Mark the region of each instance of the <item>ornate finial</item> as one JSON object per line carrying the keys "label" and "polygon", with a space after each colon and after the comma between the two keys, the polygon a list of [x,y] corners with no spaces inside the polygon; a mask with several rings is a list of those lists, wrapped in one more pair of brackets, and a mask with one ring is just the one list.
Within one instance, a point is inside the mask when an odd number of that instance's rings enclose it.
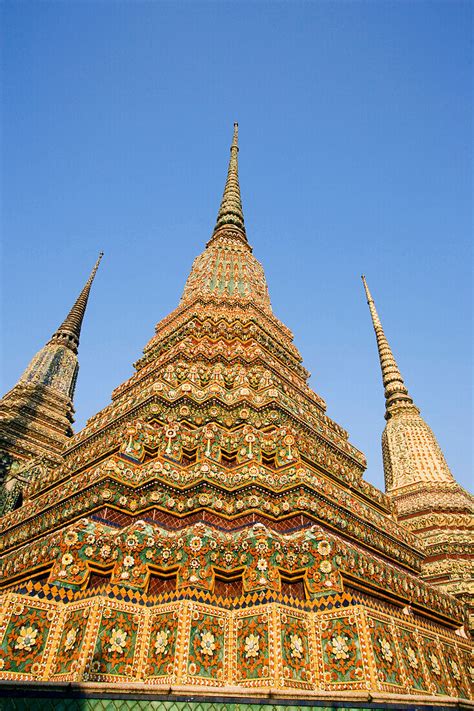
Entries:
{"label": "ornate finial", "polygon": [[54,334],[49,342],[51,344],[61,344],[67,346],[75,353],[77,352],[82,324],[88,300],[91,287],[93,281],[104,253],[101,251],[88,279],[78,298],[64,321]]}
{"label": "ornate finial", "polygon": [[238,123],[234,122],[234,129],[233,138],[230,150],[230,157],[227,178],[223,196],[218,214],[216,225],[213,234],[220,228],[226,225],[230,225],[235,227],[241,231],[245,238],[245,229],[240,190],[238,174]]}
{"label": "ornate finial", "polygon": [[236,122],[234,122],[234,131],[233,136],[232,147],[236,147],[238,151],[238,123]]}
{"label": "ornate finial", "polygon": [[413,405],[413,401],[408,392],[383,330],[382,325],[375,307],[375,304],[369,289],[364,275],[362,275],[362,279],[376,336],[383,381],[385,390],[386,410],[385,418],[390,418],[390,408],[395,405],[401,403]]}

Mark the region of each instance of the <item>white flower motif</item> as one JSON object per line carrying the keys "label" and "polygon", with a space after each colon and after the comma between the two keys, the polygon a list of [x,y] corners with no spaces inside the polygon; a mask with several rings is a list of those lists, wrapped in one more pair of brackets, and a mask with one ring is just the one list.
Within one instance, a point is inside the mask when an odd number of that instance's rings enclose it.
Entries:
{"label": "white flower motif", "polygon": [[36,627],[30,626],[22,626],[21,628],[15,644],[15,649],[30,651],[34,646],[37,642],[38,631],[39,631]]}
{"label": "white flower motif", "polygon": [[267,562],[264,558],[260,558],[257,563],[257,569],[262,572],[267,570],[268,566]]}
{"label": "white flower motif", "polygon": [[214,635],[210,632],[204,632],[201,637],[201,649],[202,653],[208,655],[212,656],[216,647],[215,643],[215,639]]}
{"label": "white flower motif", "polygon": [[454,660],[450,660],[450,664],[453,675],[453,676],[456,680],[460,680],[460,676],[461,677],[459,668],[457,664]]}
{"label": "white flower motif", "polygon": [[196,552],[200,550],[202,546],[202,541],[200,537],[194,536],[190,541],[190,546],[193,551]]}
{"label": "white flower motif", "polygon": [[321,561],[320,566],[319,566],[322,573],[330,573],[332,569],[332,566],[329,560],[326,559]]}
{"label": "white flower motif", "polygon": [[100,552],[101,557],[104,558],[104,559],[109,557],[111,553],[111,548],[109,545],[105,545],[101,547]]}
{"label": "white flower motif", "polygon": [[244,644],[245,654],[246,658],[257,657],[259,654],[259,638],[257,635],[250,633],[246,638]]}
{"label": "white flower motif", "polygon": [[68,651],[72,650],[75,644],[78,632],[78,628],[72,628],[67,633],[64,645],[64,651]]}
{"label": "white flower motif", "polygon": [[156,654],[164,654],[168,645],[168,638],[170,634],[170,630],[161,630],[157,632],[155,644],[155,650]]}
{"label": "white flower motif", "polygon": [[434,674],[439,675],[441,674],[441,669],[438,658],[437,657],[434,653],[431,653],[429,657],[431,663],[431,667]]}
{"label": "white flower motif", "polygon": [[406,650],[407,658],[408,658],[408,662],[411,667],[416,670],[418,667],[418,660],[415,652],[412,647],[408,647]]}
{"label": "white flower motif", "polygon": [[332,637],[330,644],[332,648],[332,652],[333,656],[337,659],[345,659],[349,658],[349,654],[348,637],[344,635],[336,635]]}
{"label": "white flower motif", "polygon": [[327,556],[329,553],[331,549],[329,542],[324,540],[325,541],[320,541],[317,547],[317,549],[320,555]]}
{"label": "white flower motif", "polygon": [[67,553],[62,556],[62,563],[65,567],[66,566],[72,563],[74,559],[73,560],[73,556],[69,553]]}
{"label": "white flower motif", "polygon": [[290,635],[290,644],[291,648],[290,655],[297,658],[301,659],[303,655],[304,650],[302,638],[295,634]]}
{"label": "white flower motif", "polygon": [[133,567],[135,561],[133,557],[134,556],[125,556],[123,563],[124,566],[127,567]]}
{"label": "white flower motif", "polygon": [[110,645],[108,648],[108,652],[116,652],[122,654],[125,646],[128,633],[120,628],[113,628],[110,639]]}
{"label": "white flower motif", "polygon": [[388,640],[381,638],[380,637],[379,642],[381,649],[381,653],[384,660],[389,663],[393,663],[393,654],[390,643]]}

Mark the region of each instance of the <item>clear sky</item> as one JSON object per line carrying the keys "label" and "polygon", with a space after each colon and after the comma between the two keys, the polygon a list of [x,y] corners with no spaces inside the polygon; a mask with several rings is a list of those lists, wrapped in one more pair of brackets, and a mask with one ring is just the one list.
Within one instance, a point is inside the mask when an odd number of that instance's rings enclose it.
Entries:
{"label": "clear sky", "polygon": [[359,275],[365,273],[408,389],[434,431],[458,480],[469,488],[472,475],[472,83],[472,3],[466,2],[152,2],[5,2],[1,4],[3,60],[2,94],[3,391],[14,385],[30,359],[63,320],[101,249],[106,252],[93,288],[81,339],[80,372],[75,399],[77,428],[109,401],[112,389],[132,374],[132,365],[153,333],[154,325],[176,306],[192,262],[210,236],[224,185],[233,120],[240,124],[240,178],[248,237],[265,269],[275,312],[293,331],[315,390],[326,399],[329,415],[348,430],[352,442],[368,456],[367,479],[383,487],[380,438],[384,423],[384,403],[376,345]]}

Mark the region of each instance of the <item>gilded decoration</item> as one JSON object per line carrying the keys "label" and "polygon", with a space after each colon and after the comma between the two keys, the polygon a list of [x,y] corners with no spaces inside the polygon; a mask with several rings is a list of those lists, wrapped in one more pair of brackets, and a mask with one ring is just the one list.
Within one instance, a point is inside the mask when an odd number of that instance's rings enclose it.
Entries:
{"label": "gilded decoration", "polygon": [[[197,694],[230,698],[315,699],[318,695],[344,702],[366,696],[430,705],[471,698],[472,665],[465,608],[470,547],[470,498],[433,458],[440,456],[401,378],[367,289],[381,360],[387,406],[384,452],[388,494],[364,481],[365,457],[350,441],[347,431],[327,415],[325,399],[313,391],[290,330],[273,315],[264,272],[246,237],[238,177],[236,126],[226,185],[215,228],[203,253],[195,259],[178,307],[158,324],[130,378],[113,391],[111,401],[74,435],[71,429],[79,333],[95,269],[68,317],[26,372],[25,378],[2,400],[1,412],[22,412],[29,439],[12,446],[13,429],[4,428],[10,477],[0,492],[0,680],[11,684],[80,685],[115,693]],[[416,483],[421,468],[418,459],[431,462],[429,482]],[[36,418],[33,379],[46,406]]]}

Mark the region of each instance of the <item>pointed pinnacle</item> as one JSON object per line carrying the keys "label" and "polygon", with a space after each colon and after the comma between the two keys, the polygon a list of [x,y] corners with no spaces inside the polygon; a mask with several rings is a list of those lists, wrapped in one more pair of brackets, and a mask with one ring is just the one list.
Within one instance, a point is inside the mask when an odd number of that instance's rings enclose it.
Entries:
{"label": "pointed pinnacle", "polygon": [[245,229],[240,190],[238,174],[238,123],[234,123],[234,130],[232,144],[230,150],[230,157],[227,177],[223,196],[218,214],[216,225],[213,234],[220,228],[226,225],[231,225],[239,229],[245,237]]}
{"label": "pointed pinnacle", "polygon": [[51,344],[61,344],[67,346],[75,353],[77,353],[82,324],[85,313],[92,284],[102,258],[104,253],[100,252],[97,260],[86,283],[66,318],[61,325],[56,331],[49,342]]}
{"label": "pointed pinnacle", "polygon": [[385,418],[391,417],[389,411],[392,406],[401,402],[406,404],[413,405],[413,400],[409,395],[398,367],[385,335],[371,294],[364,275],[362,275],[362,279],[376,336],[382,374],[383,384],[385,389],[386,411]]}

